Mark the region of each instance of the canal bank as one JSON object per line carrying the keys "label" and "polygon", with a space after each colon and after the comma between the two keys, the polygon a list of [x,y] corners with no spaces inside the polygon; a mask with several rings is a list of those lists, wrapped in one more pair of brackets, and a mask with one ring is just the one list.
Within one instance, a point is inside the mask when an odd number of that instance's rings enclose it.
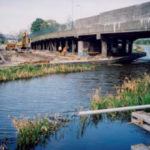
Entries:
{"label": "canal bank", "polygon": [[13,80],[22,79],[27,79],[35,77],[37,77],[50,74],[77,72],[88,71],[95,69],[98,65],[105,65],[123,63],[131,63],[133,60],[146,56],[146,53],[144,52],[135,52],[137,53],[132,53],[130,56],[106,58],[102,58],[98,60],[68,60],[63,61],[51,62],[47,60],[43,61],[37,61],[36,63],[33,61],[21,63],[21,65],[9,67],[11,66],[4,67],[3,65],[3,69],[0,70],[0,82],[4,82]]}
{"label": "canal bank", "polygon": [[0,64],[0,69],[5,69],[3,68],[14,66],[18,66],[24,64],[80,64],[84,63],[101,64],[101,65],[104,64],[123,63],[129,63],[139,58],[146,56],[146,53],[144,52],[135,52],[129,55],[120,57],[105,57],[99,54],[100,53],[95,53],[87,55],[88,54],[82,54],[78,55],[69,53],[68,52],[66,56],[63,56],[59,53],[54,52],[54,53],[47,51],[34,51],[31,53],[17,53],[13,51],[8,51],[10,52],[5,51],[0,53],[3,58],[1,61],[4,62]]}

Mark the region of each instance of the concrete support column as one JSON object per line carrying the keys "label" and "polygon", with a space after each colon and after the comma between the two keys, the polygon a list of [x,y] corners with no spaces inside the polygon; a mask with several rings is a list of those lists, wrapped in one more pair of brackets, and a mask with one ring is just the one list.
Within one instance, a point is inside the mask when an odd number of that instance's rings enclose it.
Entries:
{"label": "concrete support column", "polygon": [[50,43],[50,51],[53,51],[52,46],[52,40]]}
{"label": "concrete support column", "polygon": [[68,41],[65,41],[65,47],[68,47]]}
{"label": "concrete support column", "polygon": [[43,43],[40,43],[41,48],[40,46],[41,50],[43,50]]}
{"label": "concrete support column", "polygon": [[132,53],[133,43],[131,40],[129,44],[129,49],[128,53],[131,54]]}
{"label": "concrete support column", "polygon": [[133,41],[128,41],[127,44],[127,53],[130,54],[132,53],[133,43]]}
{"label": "concrete support column", "polygon": [[124,41],[123,39],[122,44],[122,55],[126,55],[126,44],[127,44],[125,39]]}
{"label": "concrete support column", "polygon": [[59,42],[59,46],[63,47],[62,46],[62,44],[60,40]]}
{"label": "concrete support column", "polygon": [[107,57],[107,54],[108,46],[107,42],[102,40],[102,55],[106,57]]}
{"label": "concrete support column", "polygon": [[84,48],[83,45],[84,44],[83,41],[78,41],[78,53],[83,53]]}
{"label": "concrete support column", "polygon": [[105,56],[111,57],[112,55],[112,42],[108,42],[110,43],[107,43],[107,55]]}
{"label": "concrete support column", "polygon": [[43,50],[45,50],[45,45],[43,41]]}
{"label": "concrete support column", "polygon": [[47,42],[45,42],[45,50],[47,50]]}
{"label": "concrete support column", "polygon": [[72,53],[76,52],[75,51],[75,44],[73,39],[72,41]]}
{"label": "concrete support column", "polygon": [[39,47],[39,49],[42,50],[42,44],[40,42]]}
{"label": "concrete support column", "polygon": [[51,40],[49,43],[49,47],[50,51],[52,51],[51,42]]}
{"label": "concrete support column", "polygon": [[50,41],[46,44],[48,44],[48,50],[50,50]]}
{"label": "concrete support column", "polygon": [[54,51],[57,51],[57,44],[58,43],[54,42]]}
{"label": "concrete support column", "polygon": [[54,42],[51,42],[52,51],[55,51],[54,48],[55,50],[54,46]]}

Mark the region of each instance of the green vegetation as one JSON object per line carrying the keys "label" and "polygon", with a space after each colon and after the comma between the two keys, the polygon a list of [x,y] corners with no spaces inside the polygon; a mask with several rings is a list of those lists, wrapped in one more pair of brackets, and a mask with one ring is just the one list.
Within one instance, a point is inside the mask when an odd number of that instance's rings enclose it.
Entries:
{"label": "green vegetation", "polygon": [[136,49],[133,49],[134,52],[144,52],[144,49],[139,46],[137,46]]}
{"label": "green vegetation", "polygon": [[140,40],[136,40],[134,43],[138,45],[150,45],[150,39],[138,39]]}
{"label": "green vegetation", "polygon": [[31,28],[32,29],[30,29],[32,33],[30,35],[31,39],[32,38],[36,36],[39,36],[45,34],[52,33],[60,31],[71,30],[73,28],[74,24],[74,23],[71,18],[68,18],[66,23],[62,24],[59,23],[54,20],[44,20],[40,18],[38,18],[32,23]]}
{"label": "green vegetation", "polygon": [[6,38],[5,37],[1,32],[0,34],[0,44],[4,44]]}
{"label": "green vegetation", "polygon": [[[134,106],[139,105],[143,105],[150,104],[150,77],[149,75],[145,75],[143,79],[135,79],[129,80],[127,77],[121,87],[116,87],[117,92],[116,93],[115,95],[109,94],[107,96],[103,97],[100,96],[98,88],[91,96],[91,110],[105,109],[121,107]],[[130,115],[128,114],[132,112],[130,111],[126,112],[124,112],[118,113],[119,112],[112,113],[110,114],[112,118],[115,118],[119,116],[119,114],[126,115]],[[99,115],[94,115],[97,117],[99,117]]]}
{"label": "green vegetation", "polygon": [[7,69],[1,70],[0,71],[0,82],[13,80],[20,79],[28,79],[33,77],[37,77],[45,75],[59,73],[63,73],[78,72],[89,71],[95,68],[95,65],[89,64],[80,64],[60,65],[49,65],[43,64],[42,66],[26,65],[11,67]]}
{"label": "green vegetation", "polygon": [[54,20],[48,20],[46,21],[40,18],[38,18],[32,23],[31,28],[31,32],[34,33],[41,30],[49,27],[53,27],[57,26],[58,28],[59,24]]}
{"label": "green vegetation", "polygon": [[12,121],[13,125],[17,128],[18,132],[17,133],[17,138],[18,148],[22,150],[24,150],[29,149],[33,147],[39,142],[43,141],[48,137],[53,134],[58,130],[60,126],[65,126],[68,122],[69,121],[62,118],[61,120],[59,117],[52,117],[54,118],[52,122],[52,120],[50,120],[50,115],[49,118],[46,116],[45,116],[41,118],[39,114],[38,115],[33,117],[32,121],[30,121],[27,117],[23,117],[23,119],[19,120],[16,118],[11,116],[9,117],[13,119]]}

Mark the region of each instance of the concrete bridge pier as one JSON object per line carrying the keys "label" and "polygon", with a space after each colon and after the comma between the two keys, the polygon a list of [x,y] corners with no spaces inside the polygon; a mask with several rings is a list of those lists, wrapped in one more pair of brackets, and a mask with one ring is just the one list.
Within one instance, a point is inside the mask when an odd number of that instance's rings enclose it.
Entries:
{"label": "concrete bridge pier", "polygon": [[54,41],[54,51],[57,51],[57,43],[58,42]]}
{"label": "concrete bridge pier", "polygon": [[84,45],[83,41],[78,41],[78,53],[83,53],[84,48],[83,45]]}
{"label": "concrete bridge pier", "polygon": [[43,40],[43,50],[46,50],[45,46],[45,42]]}
{"label": "concrete bridge pier", "polygon": [[50,51],[51,51],[55,50],[53,48],[53,41],[51,41],[50,44]]}
{"label": "concrete bridge pier", "polygon": [[129,40],[131,41],[128,41],[128,54],[131,54],[132,52],[133,45],[133,41]]}
{"label": "concrete bridge pier", "polygon": [[101,43],[101,54],[106,57],[107,56],[108,48],[108,42],[104,40],[102,40]]}
{"label": "concrete bridge pier", "polygon": [[76,52],[75,51],[75,43],[73,39],[72,41],[72,53]]}
{"label": "concrete bridge pier", "polygon": [[68,41],[66,39],[65,43],[65,47],[68,47]]}
{"label": "concrete bridge pier", "polygon": [[45,48],[47,51],[47,40],[45,40]]}
{"label": "concrete bridge pier", "polygon": [[40,42],[39,45],[39,49],[42,50],[42,46]]}
{"label": "concrete bridge pier", "polygon": [[124,55],[128,54],[126,53],[127,47],[127,41],[126,40],[122,40],[122,50],[121,54]]}
{"label": "concrete bridge pier", "polygon": [[40,41],[40,50],[43,50],[43,45]]}

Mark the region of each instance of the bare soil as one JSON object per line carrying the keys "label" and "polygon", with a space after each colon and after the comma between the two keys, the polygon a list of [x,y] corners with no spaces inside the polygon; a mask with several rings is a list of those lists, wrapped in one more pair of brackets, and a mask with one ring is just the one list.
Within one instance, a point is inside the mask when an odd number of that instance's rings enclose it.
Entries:
{"label": "bare soil", "polygon": [[10,51],[2,50],[4,51],[0,51],[0,53],[3,57],[5,59],[5,63],[4,64],[0,64],[0,69],[4,69],[2,68],[9,66],[14,66],[24,64],[33,64],[34,62],[37,63],[48,63],[48,62],[53,64],[57,63],[55,64],[66,62],[64,63],[69,62],[67,63],[71,62],[76,61],[74,62],[82,61],[95,60],[99,60],[104,59],[101,55],[91,56],[86,57],[78,56],[77,57],[76,53],[66,53],[66,54],[64,57],[61,53],[57,52],[51,52],[47,50],[33,50],[32,53],[26,52],[22,53],[18,53],[15,51]]}

